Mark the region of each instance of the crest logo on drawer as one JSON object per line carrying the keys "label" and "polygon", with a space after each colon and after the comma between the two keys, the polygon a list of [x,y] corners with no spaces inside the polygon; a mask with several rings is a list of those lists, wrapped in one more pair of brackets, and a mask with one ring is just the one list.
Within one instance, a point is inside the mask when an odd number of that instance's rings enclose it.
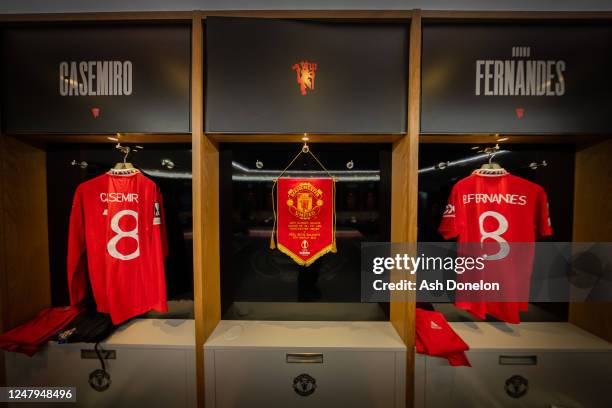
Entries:
{"label": "crest logo on drawer", "polygon": [[308,396],[314,393],[316,386],[316,381],[313,377],[309,375],[304,373],[294,378],[293,383],[293,388],[296,393],[301,396]]}
{"label": "crest logo on drawer", "polygon": [[505,386],[505,390],[508,395],[513,398],[519,398],[523,396],[527,393],[528,389],[528,380],[520,375],[515,375],[506,380]]}

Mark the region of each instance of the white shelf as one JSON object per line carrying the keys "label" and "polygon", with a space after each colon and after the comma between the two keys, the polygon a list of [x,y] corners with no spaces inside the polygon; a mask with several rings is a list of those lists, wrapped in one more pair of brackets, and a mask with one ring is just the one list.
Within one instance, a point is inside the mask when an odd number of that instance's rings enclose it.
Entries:
{"label": "white shelf", "polygon": [[[177,349],[190,348],[195,349],[195,327],[194,320],[188,319],[134,319],[119,327],[108,339],[101,343],[105,347],[154,348],[167,349]],[[89,348],[94,346],[89,343],[70,343],[64,344],[50,343],[51,346],[64,347],[68,347],[73,346],[82,348],[85,346]]]}
{"label": "white shelf", "polygon": [[531,350],[554,351],[595,351],[599,352],[604,351],[612,352],[612,344],[581,329],[569,323],[526,322],[516,325],[501,323],[477,322],[451,322],[451,326],[460,337],[469,345],[471,350],[496,351]]}
{"label": "white shelf", "polygon": [[218,325],[205,344],[205,349],[231,349],[238,348],[261,349],[279,348],[324,350],[325,349],[334,349],[368,351],[405,351],[406,347],[390,322],[340,322],[318,321],[251,321],[223,320]]}

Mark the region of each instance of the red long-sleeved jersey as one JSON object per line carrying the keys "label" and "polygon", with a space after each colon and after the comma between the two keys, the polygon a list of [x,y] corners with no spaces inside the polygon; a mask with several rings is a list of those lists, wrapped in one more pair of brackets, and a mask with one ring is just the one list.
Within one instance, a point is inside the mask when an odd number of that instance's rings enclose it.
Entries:
{"label": "red long-sleeved jersey", "polygon": [[166,249],[161,195],[155,183],[136,170],[112,170],[107,173],[85,182],[77,188],[74,198],[70,220],[67,267],[71,305],[80,304],[87,292],[87,272],[99,313],[109,313],[114,324],[118,324],[130,318],[153,310],[165,312],[167,308],[164,263]]}
{"label": "red long-sleeved jersey", "polygon": [[457,279],[464,282],[476,282],[480,279],[489,279],[501,285],[501,290],[497,295],[501,301],[465,301],[478,299],[478,293],[457,294],[455,306],[468,311],[480,318],[485,318],[487,314],[510,323],[520,323],[519,312],[527,310],[534,253],[533,243],[536,239],[552,235],[552,230],[549,216],[547,195],[542,187],[525,179],[512,175],[503,170],[484,170],[480,169],[456,183],[453,188],[438,231],[447,239],[456,237],[461,249],[469,254],[477,252],[480,245],[484,245],[487,252],[486,268],[482,271],[467,272]]}

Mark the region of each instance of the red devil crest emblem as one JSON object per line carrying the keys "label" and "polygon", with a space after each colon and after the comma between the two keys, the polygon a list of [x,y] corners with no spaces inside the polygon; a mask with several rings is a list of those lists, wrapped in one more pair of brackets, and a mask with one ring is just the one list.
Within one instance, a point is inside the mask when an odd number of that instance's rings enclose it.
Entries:
{"label": "red devil crest emblem", "polygon": [[301,94],[306,96],[307,90],[312,91],[315,89],[315,79],[317,67],[317,63],[312,63],[308,61],[302,61],[297,63],[292,66],[292,69],[296,71],[297,78],[297,82],[299,86]]}

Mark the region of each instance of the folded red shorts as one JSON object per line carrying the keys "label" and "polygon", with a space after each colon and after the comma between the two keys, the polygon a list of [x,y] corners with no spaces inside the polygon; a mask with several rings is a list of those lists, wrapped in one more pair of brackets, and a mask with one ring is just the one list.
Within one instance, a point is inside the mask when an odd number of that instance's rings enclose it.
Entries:
{"label": "folded red shorts", "polygon": [[418,308],[416,310],[416,348],[418,353],[434,356],[446,358],[452,366],[471,366],[464,352],[469,350],[469,346],[457,335],[440,312],[429,311]]}
{"label": "folded red shorts", "polygon": [[43,309],[35,318],[0,335],[0,349],[9,351],[20,352],[31,356],[36,353],[40,345],[69,324],[79,315],[83,309],[79,306],[68,306],[66,307],[58,307]]}

